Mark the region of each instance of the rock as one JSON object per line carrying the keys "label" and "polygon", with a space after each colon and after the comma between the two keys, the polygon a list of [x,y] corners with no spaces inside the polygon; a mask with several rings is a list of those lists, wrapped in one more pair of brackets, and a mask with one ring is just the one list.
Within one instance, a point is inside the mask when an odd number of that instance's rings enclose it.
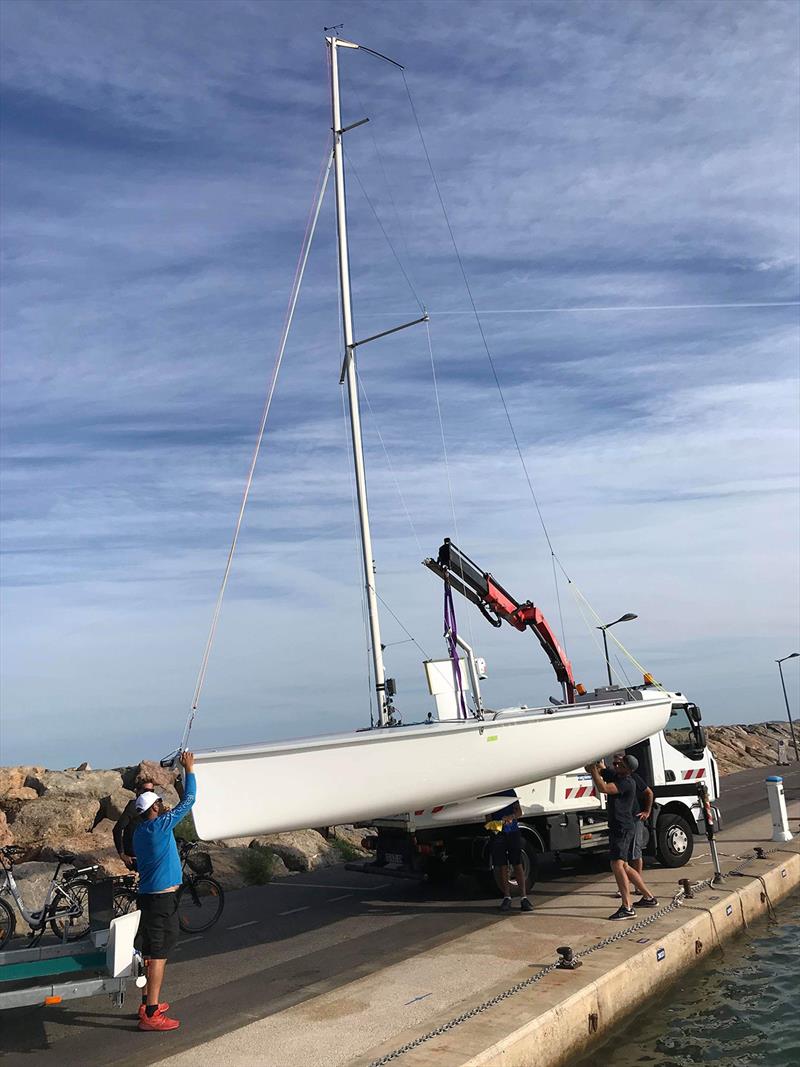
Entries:
{"label": "rock", "polygon": [[256,837],[253,842],[268,847],[280,857],[290,871],[308,871],[322,867],[331,866],[342,861],[337,849],[329,843],[315,830],[308,829]]}
{"label": "rock", "polygon": [[89,797],[99,799],[114,792],[122,787],[122,777],[118,771],[82,771],[78,770],[46,771],[38,775],[28,775],[25,784],[36,789],[40,795],[58,794],[62,796]]}
{"label": "rock", "polygon": [[122,775],[124,788],[131,790],[141,781],[153,781],[157,792],[162,795],[165,801],[170,807],[174,807],[179,801],[175,785],[176,776],[173,770],[162,768],[158,762],[143,759],[136,767],[123,769]]}
{"label": "rock", "polygon": [[15,767],[0,767],[0,800],[11,792],[20,789],[25,786],[26,780],[29,776],[43,773],[44,768],[36,766],[19,766]]}
{"label": "rock", "polygon": [[14,835],[18,843],[34,843],[73,836],[91,830],[100,808],[99,800],[93,798],[72,796],[68,797],[56,797],[44,796],[23,803],[11,822]]}
{"label": "rock", "polygon": [[88,762],[81,763],[76,769],[78,771],[88,771],[93,770]]}
{"label": "rock", "polygon": [[[14,875],[20,895],[29,910],[36,910],[43,904],[54,870],[54,864],[47,862],[25,862],[14,865]],[[23,919],[22,928],[17,923],[17,934],[28,928]],[[7,894],[6,898],[11,905],[16,906],[11,896]]]}
{"label": "rock", "polygon": [[95,839],[104,841],[104,844],[113,846],[113,829],[117,820],[112,819],[102,818],[92,827],[91,833]]}
{"label": "rock", "polygon": [[336,839],[342,840],[355,849],[362,855],[368,855],[368,851],[363,848],[362,843],[363,838],[373,832],[366,828],[355,829],[352,825],[340,825],[332,828],[334,836],[334,844]]}
{"label": "rock", "polygon": [[203,849],[211,855],[213,868],[213,876],[222,886],[225,891],[243,888],[247,883],[243,870],[243,866],[248,850],[242,847],[221,847],[213,845],[209,845]]}
{"label": "rock", "polygon": [[223,848],[248,848],[253,840],[253,836],[247,836],[213,841],[208,844]]}
{"label": "rock", "polygon": [[18,800],[22,801],[35,799],[39,796],[38,792],[34,789],[23,785],[9,790],[6,793],[0,800],[0,805],[7,801]]}
{"label": "rock", "polygon": [[4,811],[0,808],[0,847],[14,843],[14,836],[8,825],[6,815]]}
{"label": "rock", "polygon": [[100,804],[100,814],[103,819],[110,819],[116,822],[122,814],[130,800],[134,799],[135,793],[129,789],[119,788],[109,795],[102,798]]}
{"label": "rock", "polygon": [[42,860],[56,861],[59,853],[73,853],[75,858],[70,863],[77,868],[84,868],[97,863],[105,874],[112,876],[129,873],[117,853],[110,834],[100,835],[93,833],[84,833],[46,842],[39,851],[38,858]]}

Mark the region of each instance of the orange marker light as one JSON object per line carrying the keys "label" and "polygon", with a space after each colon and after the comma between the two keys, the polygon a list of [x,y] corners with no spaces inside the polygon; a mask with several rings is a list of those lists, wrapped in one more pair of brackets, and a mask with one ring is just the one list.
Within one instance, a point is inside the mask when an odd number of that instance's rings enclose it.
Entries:
{"label": "orange marker light", "polygon": [[47,996],[44,1000],[44,1005],[56,1005],[62,1002],[62,996]]}

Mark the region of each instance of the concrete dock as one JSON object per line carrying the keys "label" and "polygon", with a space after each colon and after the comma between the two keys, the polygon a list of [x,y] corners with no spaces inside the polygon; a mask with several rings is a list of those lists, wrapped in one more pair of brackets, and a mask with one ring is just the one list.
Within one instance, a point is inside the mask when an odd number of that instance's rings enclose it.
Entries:
{"label": "concrete dock", "polygon": [[[5,1012],[0,1027],[1,1066],[144,1067],[151,1064],[262,1067],[395,1063],[402,1067],[445,1064],[546,1065],[573,1059],[668,982],[714,952],[723,941],[799,887],[800,843],[797,838],[755,861],[753,846],[773,849],[764,782],[769,768],[732,774],[723,779],[722,809],[726,828],[718,837],[723,871],[741,867],[743,877],[728,876],[720,887],[704,888],[677,907],[669,907],[681,877],[701,882],[713,873],[706,842],[697,839],[692,863],[677,870],[647,868],[646,877],[663,905],[652,914],[641,910],[634,924],[607,920],[619,903],[608,867],[599,861],[545,869],[531,896],[534,914],[499,915],[496,899],[475,895],[477,887],[466,879],[444,890],[331,867],[228,894],[223,920],[204,935],[184,938],[169,965],[164,992],[182,1029],[168,1035],[142,1034],[136,1029],[135,994],[120,1012],[104,998],[71,1002],[70,1006]],[[793,831],[800,830],[800,767],[784,770]],[[587,951],[577,971],[556,970],[557,947],[569,944],[575,952]]]}
{"label": "concrete dock", "polygon": [[[733,871],[719,885],[696,888],[693,898],[673,904],[680,877],[702,882],[714,874],[708,848],[700,844],[691,863],[678,871],[656,867],[645,874],[662,907],[651,913],[640,909],[633,923],[610,922],[607,917],[618,906],[612,876],[588,886],[580,884],[537,906],[533,916],[516,912],[496,923],[253,1023],[202,1046],[202,1060],[223,1067],[286,1067],[290,1064],[366,1067],[395,1063],[402,1067],[478,1067],[556,1067],[583,1053],[647,999],[704,958],[718,951],[720,945],[800,887],[800,839],[774,846],[768,814],[747,821],[718,836],[722,870]],[[567,970],[554,967],[558,947],[568,944],[582,956],[580,969]],[[198,1049],[158,1061],[166,1067],[191,1067],[197,1063]],[[797,828],[800,802],[794,801],[790,813]],[[754,845],[765,849],[765,859],[754,859]]]}

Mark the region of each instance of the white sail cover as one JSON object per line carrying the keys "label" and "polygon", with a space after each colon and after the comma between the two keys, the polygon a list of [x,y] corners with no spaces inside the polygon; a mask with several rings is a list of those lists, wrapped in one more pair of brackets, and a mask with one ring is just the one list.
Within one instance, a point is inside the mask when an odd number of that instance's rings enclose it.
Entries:
{"label": "white sail cover", "polygon": [[488,714],[486,719],[380,728],[322,737],[197,752],[195,758],[198,793],[193,811],[196,829],[201,839],[212,840],[363,821],[494,792],[566,772],[610,752],[626,748],[663,729],[669,718],[672,703],[668,694],[657,692],[642,699],[535,709],[514,708]]}

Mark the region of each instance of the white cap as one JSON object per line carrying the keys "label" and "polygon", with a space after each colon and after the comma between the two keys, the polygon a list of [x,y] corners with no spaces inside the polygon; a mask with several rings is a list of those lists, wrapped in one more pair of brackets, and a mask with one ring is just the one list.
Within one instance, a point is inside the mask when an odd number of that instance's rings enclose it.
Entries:
{"label": "white cap", "polygon": [[155,802],[161,799],[157,793],[150,791],[146,791],[138,796],[136,799],[135,806],[137,812],[141,814],[150,809]]}

